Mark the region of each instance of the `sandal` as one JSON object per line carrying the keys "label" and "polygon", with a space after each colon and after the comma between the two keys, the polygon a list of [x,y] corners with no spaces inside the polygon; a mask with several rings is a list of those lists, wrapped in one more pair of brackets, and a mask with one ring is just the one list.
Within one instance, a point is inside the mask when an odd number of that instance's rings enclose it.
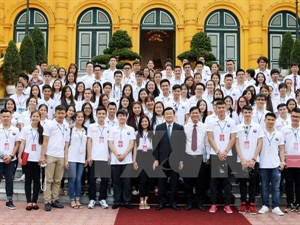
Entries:
{"label": "sandal", "polygon": [[76,200],[75,202],[77,206],[78,209],[82,209],[83,207],[79,201],[80,200]]}
{"label": "sandal", "polygon": [[[70,204],[71,208],[76,209],[78,209],[78,206],[74,200],[70,202]],[[71,204],[74,203],[76,204]]]}
{"label": "sandal", "polygon": [[145,206],[144,201],[140,201],[139,205],[139,209],[143,210],[144,208],[145,210]]}
{"label": "sandal", "polygon": [[150,207],[146,201],[144,201],[144,209],[150,209]]}
{"label": "sandal", "polygon": [[39,208],[39,206],[35,204],[35,206],[34,204],[32,208],[34,209],[32,210],[38,210]]}
{"label": "sandal", "polygon": [[34,208],[31,206],[32,205],[26,207],[27,212],[28,211],[30,211]]}

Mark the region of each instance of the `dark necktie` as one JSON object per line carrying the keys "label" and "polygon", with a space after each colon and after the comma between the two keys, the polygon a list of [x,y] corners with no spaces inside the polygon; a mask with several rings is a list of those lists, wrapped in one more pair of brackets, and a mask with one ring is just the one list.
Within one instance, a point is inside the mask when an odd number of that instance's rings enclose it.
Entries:
{"label": "dark necktie", "polygon": [[197,149],[197,130],[196,129],[197,125],[194,125],[193,131],[192,134],[192,142],[191,149],[194,151],[198,150]]}
{"label": "dark necktie", "polygon": [[297,76],[294,76],[294,91],[296,94],[297,86]]}
{"label": "dark necktie", "polygon": [[168,137],[170,137],[171,133],[171,125],[168,125],[167,134],[168,132]]}

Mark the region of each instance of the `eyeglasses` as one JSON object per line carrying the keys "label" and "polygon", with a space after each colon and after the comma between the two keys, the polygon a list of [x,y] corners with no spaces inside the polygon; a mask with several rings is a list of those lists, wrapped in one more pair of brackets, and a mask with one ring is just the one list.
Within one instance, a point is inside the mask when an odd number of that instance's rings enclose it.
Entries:
{"label": "eyeglasses", "polygon": [[128,70],[131,68],[127,67],[125,68],[122,69]]}

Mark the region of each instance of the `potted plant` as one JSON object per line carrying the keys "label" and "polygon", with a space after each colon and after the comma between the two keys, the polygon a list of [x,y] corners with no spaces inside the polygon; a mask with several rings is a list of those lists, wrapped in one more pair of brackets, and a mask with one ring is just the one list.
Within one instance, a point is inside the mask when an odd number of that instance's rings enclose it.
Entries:
{"label": "potted plant", "polygon": [[3,74],[4,82],[5,82],[7,86],[6,87],[7,94],[14,94],[15,92],[15,85],[18,80],[18,77],[21,72],[21,64],[22,66],[21,59],[16,44],[12,39],[8,44],[5,55],[4,54],[3,69]]}
{"label": "potted plant", "polygon": [[289,73],[289,68],[291,63],[290,61],[291,53],[294,43],[294,41],[290,32],[286,32],[283,37],[280,49],[279,55],[279,59],[278,63],[280,68],[281,68],[281,75],[283,76],[287,76]]}

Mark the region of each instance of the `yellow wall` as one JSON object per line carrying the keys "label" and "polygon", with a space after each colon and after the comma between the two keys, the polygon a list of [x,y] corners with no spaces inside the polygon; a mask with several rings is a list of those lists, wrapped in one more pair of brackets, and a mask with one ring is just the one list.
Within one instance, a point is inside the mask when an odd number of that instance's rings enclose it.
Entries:
{"label": "yellow wall", "polygon": [[[208,15],[216,10],[225,9],[231,12],[238,18],[240,25],[240,66],[243,68],[256,67],[256,59],[262,55],[268,56],[268,23],[270,19],[275,13],[285,10],[295,13],[295,0],[282,0],[278,1],[274,0],[214,0],[210,1],[204,0],[103,0],[84,0],[80,1],[76,0],[30,0],[30,7],[39,9],[45,14],[49,21],[48,44],[48,61],[52,64],[57,64],[66,67],[72,62],[76,62],[76,24],[79,14],[89,8],[99,7],[104,10],[110,15],[112,22],[112,32],[121,29],[127,30],[133,41],[133,51],[139,52],[140,26],[141,19],[147,11],[156,8],[162,8],[170,12],[173,16],[176,22],[176,48],[175,56],[184,51],[189,49],[189,43],[193,35],[198,31],[203,31],[205,21]],[[0,0],[0,44],[8,43],[13,38],[14,32],[14,25],[15,19],[20,12],[26,9],[26,1],[12,0]]]}

